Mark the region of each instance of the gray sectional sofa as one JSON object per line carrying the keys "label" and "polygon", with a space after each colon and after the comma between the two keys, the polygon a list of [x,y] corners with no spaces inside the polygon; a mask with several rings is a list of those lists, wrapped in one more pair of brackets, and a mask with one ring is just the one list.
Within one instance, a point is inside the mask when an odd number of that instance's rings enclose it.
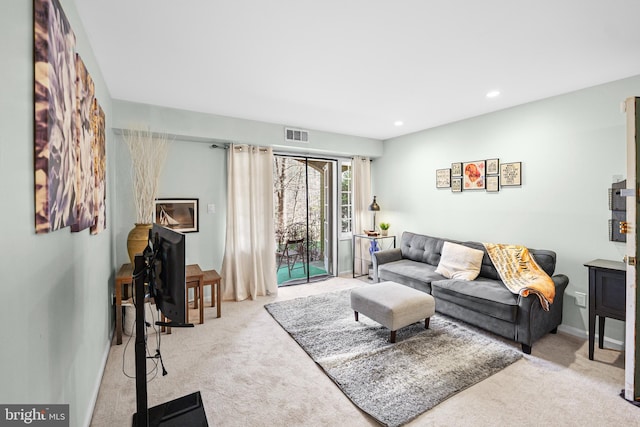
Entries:
{"label": "gray sectional sofa", "polygon": [[[556,296],[548,311],[544,311],[536,294],[525,297],[511,293],[502,282],[482,243],[469,241],[465,242],[422,235],[404,231],[398,248],[380,251],[372,254],[374,281],[393,281],[431,294],[436,299],[436,311],[520,343],[524,353],[530,354],[533,342],[548,333],[555,333],[562,320],[563,296],[569,281],[568,276],[561,274],[554,275],[556,260],[555,251],[528,249],[536,262],[552,279],[556,287]],[[472,281],[449,279],[435,272],[439,262],[443,245],[445,240],[484,251],[479,277]]]}

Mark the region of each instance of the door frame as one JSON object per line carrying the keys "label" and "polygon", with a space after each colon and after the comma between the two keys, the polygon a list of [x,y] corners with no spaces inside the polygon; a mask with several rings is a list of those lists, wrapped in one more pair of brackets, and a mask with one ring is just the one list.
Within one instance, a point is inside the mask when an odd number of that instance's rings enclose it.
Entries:
{"label": "door frame", "polygon": [[626,247],[626,311],[625,334],[625,387],[623,391],[625,399],[637,404],[640,399],[640,369],[638,365],[640,358],[640,351],[636,334],[639,329],[640,317],[638,311],[640,307],[639,298],[640,294],[637,288],[639,270],[636,265],[640,257],[638,251],[637,232],[639,224],[637,207],[639,186],[638,182],[640,162],[640,137],[637,133],[640,129],[640,98],[632,97],[625,100],[627,139],[627,190],[626,217],[629,224]]}
{"label": "door frame", "polygon": [[[280,157],[296,159],[305,161],[305,177],[307,181],[306,187],[308,192],[309,162],[325,162],[330,163],[334,173],[330,173],[331,179],[331,184],[330,199],[325,201],[326,193],[324,188],[319,188],[322,194],[320,210],[325,210],[324,204],[329,203],[330,209],[326,209],[331,214],[331,221],[329,221],[329,233],[331,237],[329,245],[325,244],[324,265],[328,264],[331,269],[327,269],[327,273],[315,276],[311,276],[308,269],[306,278],[298,281],[291,281],[290,285],[315,282],[315,279],[323,279],[327,277],[336,277],[338,274],[337,268],[338,252],[338,224],[339,220],[338,215],[338,192],[336,186],[337,179],[336,178],[339,159],[337,158],[322,156],[315,156],[307,154],[300,154],[288,152],[274,152],[274,157]],[[309,215],[309,198],[307,193],[306,200],[307,222],[307,233],[308,235]],[[324,225],[320,223],[321,233],[320,239],[324,239],[326,232],[323,231]],[[325,170],[319,170],[320,174],[324,174]],[[307,249],[310,241],[307,237]],[[307,260],[309,260],[309,251],[307,251]],[[327,261],[327,252],[329,252],[329,260]]]}

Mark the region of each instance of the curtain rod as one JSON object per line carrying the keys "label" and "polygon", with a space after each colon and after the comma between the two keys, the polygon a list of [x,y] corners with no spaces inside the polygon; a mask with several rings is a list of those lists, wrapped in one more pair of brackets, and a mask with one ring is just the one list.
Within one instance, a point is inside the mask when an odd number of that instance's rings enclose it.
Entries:
{"label": "curtain rod", "polygon": [[[244,146],[248,147],[252,149],[258,149],[262,152],[266,152],[269,151],[265,148],[260,147],[248,144],[242,144],[240,145],[234,145],[234,149],[238,150],[242,150]],[[225,150],[229,148],[229,145],[230,144],[226,143],[223,145],[214,144],[210,145],[210,148],[215,149],[223,149]]]}
{"label": "curtain rod", "polygon": [[[335,160],[353,160],[353,157],[350,157],[342,155],[333,155],[329,153],[325,153],[324,157],[317,154],[315,155],[311,153],[296,153],[280,151],[274,151],[274,155],[279,155],[293,157],[303,157],[324,159]],[[210,149],[222,149],[227,150],[232,143],[222,143],[221,145],[213,143],[215,144],[210,145]],[[242,146],[253,147],[258,147],[250,144],[241,144],[240,146],[236,145],[235,148],[241,150]],[[260,148],[261,152],[265,152],[268,150],[264,148]],[[364,157],[360,160],[365,161],[368,159]],[[374,159],[369,158],[369,162],[373,162]]]}

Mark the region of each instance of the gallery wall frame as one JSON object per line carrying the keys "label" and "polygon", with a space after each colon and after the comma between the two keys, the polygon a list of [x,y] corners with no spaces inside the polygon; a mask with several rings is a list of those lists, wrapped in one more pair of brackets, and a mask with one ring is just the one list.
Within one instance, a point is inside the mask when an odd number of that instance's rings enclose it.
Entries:
{"label": "gallery wall frame", "polygon": [[502,187],[509,186],[521,186],[521,162],[513,162],[509,163],[502,163],[500,166],[500,184]]}
{"label": "gallery wall frame", "polygon": [[184,233],[199,232],[199,199],[195,198],[167,198],[165,199],[155,199],[155,209],[154,222],[174,230]]}
{"label": "gallery wall frame", "polygon": [[452,178],[451,185],[451,191],[455,193],[462,192],[462,177],[455,177],[457,178]]}
{"label": "gallery wall frame", "polygon": [[498,192],[499,190],[499,176],[487,176],[486,179],[486,191],[489,192]]}
{"label": "gallery wall frame", "polygon": [[464,190],[481,190],[485,189],[485,178],[486,164],[485,160],[477,160],[479,161],[463,162],[462,165],[463,180],[462,182]]}
{"label": "gallery wall frame", "polygon": [[486,160],[486,175],[495,175],[499,174],[499,159],[495,158],[496,159],[490,159]]}
{"label": "gallery wall frame", "polygon": [[454,177],[458,177],[462,176],[462,163],[460,162],[456,162],[451,164],[451,175]]}
{"label": "gallery wall frame", "polygon": [[437,169],[436,172],[436,188],[450,188],[451,184],[451,169]]}

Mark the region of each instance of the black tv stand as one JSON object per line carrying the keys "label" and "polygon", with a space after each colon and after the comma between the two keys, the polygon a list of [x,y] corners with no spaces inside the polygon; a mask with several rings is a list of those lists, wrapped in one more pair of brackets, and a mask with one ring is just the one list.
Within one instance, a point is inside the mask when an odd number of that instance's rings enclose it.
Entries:
{"label": "black tv stand", "polygon": [[[203,427],[208,426],[206,416],[202,402],[200,392],[193,393],[162,404],[149,408],[147,412],[147,426],[176,427],[183,427],[188,426]],[[138,427],[137,420],[139,418],[137,412],[133,418],[133,427]]]}
{"label": "black tv stand", "polygon": [[[138,302],[136,306],[136,330],[135,353],[136,389],[136,399],[137,411],[133,416],[133,427],[181,427],[186,426],[209,427],[199,391],[150,408],[147,404],[146,355],[144,296],[145,292],[145,283],[148,279],[148,274],[134,274],[134,291]],[[144,256],[135,256],[134,272],[147,271],[147,264]]]}

